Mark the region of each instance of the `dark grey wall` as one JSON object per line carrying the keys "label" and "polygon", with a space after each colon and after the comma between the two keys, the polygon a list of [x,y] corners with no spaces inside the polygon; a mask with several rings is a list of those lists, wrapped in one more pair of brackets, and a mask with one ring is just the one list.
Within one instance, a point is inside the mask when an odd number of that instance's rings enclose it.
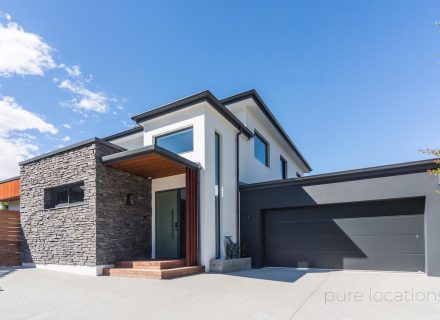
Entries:
{"label": "dark grey wall", "polygon": [[[91,143],[84,146],[21,166],[20,210],[23,235],[21,250],[23,263],[78,265],[94,266],[96,262],[96,178],[96,167],[95,144]],[[44,209],[45,189],[84,180],[85,192],[84,203],[72,207]]]}
{"label": "dark grey wall", "polygon": [[[92,266],[104,264],[112,264],[118,260],[150,257],[151,250],[151,182],[147,179],[105,167],[101,162],[101,156],[112,154],[121,150],[92,139],[91,142],[21,165],[21,189],[20,208],[23,233],[22,250],[22,263],[79,265]],[[84,203],[68,207],[44,209],[44,195],[45,189],[84,180],[85,192]],[[126,201],[126,193],[132,193],[135,200],[135,206],[127,206]]]}
{"label": "dark grey wall", "polygon": [[251,253],[254,267],[261,267],[263,263],[263,211],[269,209],[319,205],[337,203],[418,197],[425,197],[425,263],[427,275],[440,276],[440,196],[434,190],[439,187],[439,179],[424,172],[407,174],[386,176],[353,180],[342,178],[333,177],[331,182],[314,183],[305,181],[300,184],[290,184],[258,187],[247,186],[242,188],[240,193],[241,201],[240,228],[241,242],[247,244]]}
{"label": "dark grey wall", "polygon": [[[98,162],[97,171],[96,223],[96,243],[97,265],[112,264],[116,261],[124,260],[143,259],[151,257],[151,180],[106,167]],[[108,155],[111,147],[104,145],[98,145],[97,150],[97,156]],[[133,196],[134,202],[133,206],[127,205],[126,198],[129,193]]]}

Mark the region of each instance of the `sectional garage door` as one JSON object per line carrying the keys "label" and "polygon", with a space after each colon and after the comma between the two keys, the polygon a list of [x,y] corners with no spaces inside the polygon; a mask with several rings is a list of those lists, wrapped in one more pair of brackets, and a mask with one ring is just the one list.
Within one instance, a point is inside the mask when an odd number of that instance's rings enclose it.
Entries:
{"label": "sectional garage door", "polygon": [[410,198],[379,201],[310,206],[306,207],[266,210],[263,215],[264,223],[264,262],[265,266],[290,267],[301,267],[339,269],[383,270],[398,271],[425,271],[424,244],[424,198]]}

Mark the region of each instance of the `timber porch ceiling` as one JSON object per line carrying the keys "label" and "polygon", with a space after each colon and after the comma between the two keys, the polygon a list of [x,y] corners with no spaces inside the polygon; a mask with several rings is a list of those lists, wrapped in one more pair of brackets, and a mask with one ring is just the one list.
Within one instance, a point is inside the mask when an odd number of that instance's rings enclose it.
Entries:
{"label": "timber porch ceiling", "polygon": [[153,145],[120,152],[111,155],[105,156],[102,159],[103,164],[109,167],[132,174],[153,179],[165,177],[180,174],[185,174],[187,168],[196,169],[197,171],[200,167],[198,164],[191,161],[156,145]]}

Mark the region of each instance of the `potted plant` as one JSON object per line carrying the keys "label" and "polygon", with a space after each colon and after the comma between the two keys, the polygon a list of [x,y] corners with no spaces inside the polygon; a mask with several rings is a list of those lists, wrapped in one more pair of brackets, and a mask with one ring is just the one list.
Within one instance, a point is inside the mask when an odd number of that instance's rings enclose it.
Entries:
{"label": "potted plant", "polygon": [[246,270],[251,268],[251,259],[249,256],[249,251],[246,244],[242,244],[242,247],[237,243],[233,242],[231,236],[225,236],[225,242],[224,240],[225,250],[225,259],[212,259],[210,262],[210,268],[211,272],[226,273],[230,272]]}

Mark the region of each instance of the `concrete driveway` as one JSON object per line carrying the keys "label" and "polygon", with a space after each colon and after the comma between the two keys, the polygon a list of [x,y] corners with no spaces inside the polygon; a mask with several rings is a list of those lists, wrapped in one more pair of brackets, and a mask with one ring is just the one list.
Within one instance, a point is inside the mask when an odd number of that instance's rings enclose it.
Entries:
{"label": "concrete driveway", "polygon": [[81,276],[51,271],[31,269],[0,269],[0,319],[147,319],[309,319],[438,319],[440,314],[440,278],[430,278],[421,274],[342,271],[301,271],[283,268],[265,268],[226,275],[212,274],[204,274],[170,280],[158,280]]}

